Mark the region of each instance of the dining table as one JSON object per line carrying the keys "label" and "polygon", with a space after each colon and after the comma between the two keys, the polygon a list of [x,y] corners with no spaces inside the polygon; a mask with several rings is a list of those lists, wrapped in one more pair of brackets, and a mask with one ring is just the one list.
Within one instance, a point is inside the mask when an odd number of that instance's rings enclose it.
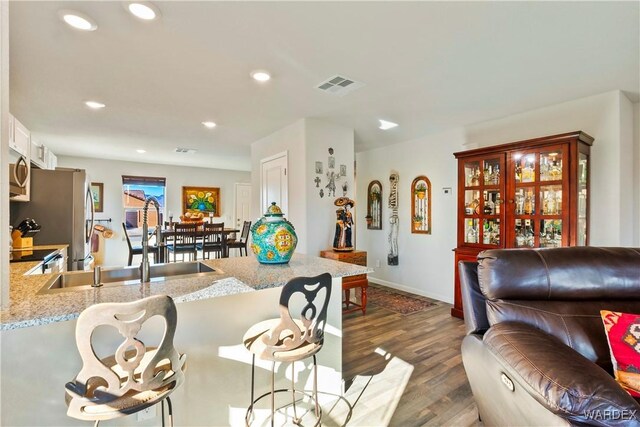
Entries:
{"label": "dining table", "polygon": [[[167,241],[178,234],[173,226],[166,227],[161,227],[159,231],[158,256],[158,263],[166,263],[169,259],[167,245]],[[236,228],[223,228],[222,258],[226,258],[230,255],[226,244],[228,235],[241,232]],[[196,229],[196,239],[202,240],[204,235],[204,227],[200,224]]]}

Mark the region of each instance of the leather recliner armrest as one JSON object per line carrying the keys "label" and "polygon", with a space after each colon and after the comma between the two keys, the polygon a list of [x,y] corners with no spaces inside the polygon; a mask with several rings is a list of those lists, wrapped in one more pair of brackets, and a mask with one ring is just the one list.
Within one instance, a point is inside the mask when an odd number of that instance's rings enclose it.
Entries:
{"label": "leather recliner armrest", "polygon": [[492,326],[484,336],[483,343],[505,368],[505,372],[516,385],[523,388],[539,403],[553,413],[577,425],[640,426],[640,406],[607,372],[555,338],[529,325],[515,322],[504,322]]}
{"label": "leather recliner armrest", "polygon": [[462,299],[463,303],[464,318],[467,334],[483,334],[490,326],[487,318],[485,297],[482,294],[478,280],[477,270],[478,266],[477,262],[470,262],[460,261],[458,265]]}

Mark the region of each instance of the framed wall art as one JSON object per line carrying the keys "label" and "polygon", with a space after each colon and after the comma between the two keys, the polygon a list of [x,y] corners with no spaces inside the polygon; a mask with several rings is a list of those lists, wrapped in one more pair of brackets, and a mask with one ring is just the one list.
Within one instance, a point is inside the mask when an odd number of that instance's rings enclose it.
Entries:
{"label": "framed wall art", "polygon": [[367,192],[367,214],[366,218],[367,228],[371,230],[382,230],[382,186],[381,181],[375,180],[370,182]]}
{"label": "framed wall art", "polygon": [[104,197],[104,184],[99,182],[92,182],[90,186],[94,207],[94,212],[103,212],[104,206],[103,207]]}
{"label": "framed wall art", "polygon": [[213,216],[218,217],[221,215],[220,200],[220,189],[217,187],[182,187],[182,197],[183,213],[185,217],[187,213],[194,214],[202,213],[206,216]]}
{"label": "framed wall art", "polygon": [[413,181],[411,185],[411,232],[421,234],[431,234],[431,184],[429,179],[425,176],[418,176]]}

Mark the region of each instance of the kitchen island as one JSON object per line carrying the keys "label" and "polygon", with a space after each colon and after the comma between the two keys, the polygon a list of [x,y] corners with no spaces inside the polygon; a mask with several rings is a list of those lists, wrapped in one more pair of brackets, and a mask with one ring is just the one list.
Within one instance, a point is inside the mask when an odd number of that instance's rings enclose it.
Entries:
{"label": "kitchen island", "polygon": [[[314,276],[328,271],[333,277],[331,302],[329,308],[325,345],[319,355],[319,390],[325,392],[325,400],[342,392],[341,283],[342,277],[366,273],[371,270],[363,267],[295,253],[289,265],[259,265],[253,256],[203,261],[217,271],[213,276],[171,280],[152,283],[38,294],[51,275],[21,276],[19,269],[28,267],[12,268],[11,301],[9,309],[1,313],[2,355],[2,425],[87,425],[67,417],[64,399],[64,384],[76,375],[81,365],[74,338],[76,319],[82,310],[95,303],[130,301],[158,294],[171,295],[177,303],[178,321],[175,343],[177,350],[186,354],[188,368],[185,384],[173,394],[176,425],[243,425],[245,411],[249,401],[251,356],[242,345],[242,336],[249,327],[259,321],[278,316],[279,287],[295,276]],[[259,364],[256,373],[257,391],[268,389],[270,363]],[[96,334],[96,342],[118,346],[121,339],[113,333],[102,331]],[[157,343],[161,327],[159,323],[150,327],[142,337],[148,346]],[[304,370],[297,379],[297,387],[309,388],[309,370]],[[112,425],[131,425],[136,419],[135,415],[115,421]],[[277,368],[278,382],[286,381],[283,365]],[[157,416],[152,420],[141,421],[139,425],[159,425]]]}

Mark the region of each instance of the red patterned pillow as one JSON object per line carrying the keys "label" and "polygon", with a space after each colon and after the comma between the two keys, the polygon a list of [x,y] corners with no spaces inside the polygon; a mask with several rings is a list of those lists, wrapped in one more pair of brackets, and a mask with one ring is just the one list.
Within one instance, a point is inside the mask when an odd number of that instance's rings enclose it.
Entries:
{"label": "red patterned pillow", "polygon": [[640,397],[640,314],[631,314],[601,310],[601,315],[605,328],[609,346],[616,380],[620,385],[634,397]]}

